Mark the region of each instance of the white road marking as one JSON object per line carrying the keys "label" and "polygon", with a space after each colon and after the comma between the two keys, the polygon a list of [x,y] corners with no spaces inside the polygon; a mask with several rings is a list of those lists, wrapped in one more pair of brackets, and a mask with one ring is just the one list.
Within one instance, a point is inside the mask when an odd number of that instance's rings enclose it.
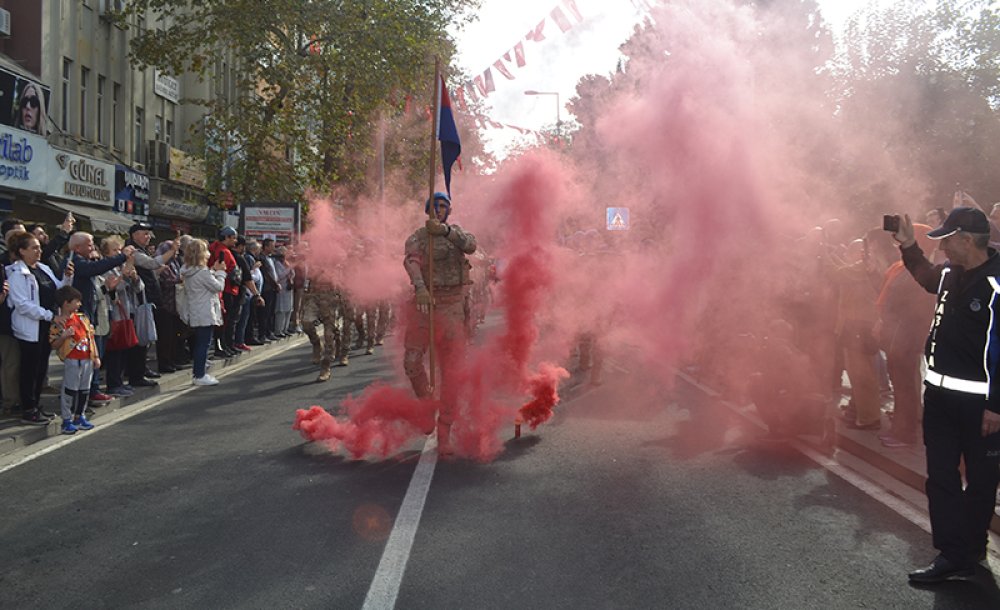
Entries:
{"label": "white road marking", "polygon": [[427,439],[386,545],[363,606],[363,610],[388,610],[395,607],[402,579],[411,551],[437,461],[437,443],[436,434]]}
{"label": "white road marking", "polygon": [[[171,390],[134,404],[119,408],[101,417],[92,430],[79,432],[73,435],[60,435],[51,437],[20,449],[0,458],[0,474],[57,450],[67,445],[89,437],[116,424],[157,407],[169,401],[198,389],[198,386],[189,386],[178,390]],[[242,370],[261,360],[248,360],[230,365],[220,370],[215,376],[222,379]],[[293,341],[287,345],[276,348],[267,352],[269,358],[300,345],[302,341]]]}
{"label": "white road marking", "polygon": [[[905,519],[928,533],[931,533],[929,518],[927,514],[915,508],[909,503],[897,497],[862,475],[840,464],[835,460],[815,450],[801,441],[795,440],[789,443],[806,456],[833,474],[894,511]],[[719,394],[710,388],[702,384],[689,375],[679,370],[675,373],[686,382],[692,385],[713,398],[718,398]],[[738,415],[752,421],[746,412],[728,401],[719,399],[718,402]]]}

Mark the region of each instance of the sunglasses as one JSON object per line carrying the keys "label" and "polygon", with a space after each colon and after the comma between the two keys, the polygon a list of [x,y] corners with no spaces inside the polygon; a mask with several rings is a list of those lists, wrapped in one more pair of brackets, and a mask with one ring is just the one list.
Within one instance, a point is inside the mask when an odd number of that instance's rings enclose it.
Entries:
{"label": "sunglasses", "polygon": [[40,108],[40,99],[36,96],[28,96],[22,99],[22,104],[25,106],[36,109]]}

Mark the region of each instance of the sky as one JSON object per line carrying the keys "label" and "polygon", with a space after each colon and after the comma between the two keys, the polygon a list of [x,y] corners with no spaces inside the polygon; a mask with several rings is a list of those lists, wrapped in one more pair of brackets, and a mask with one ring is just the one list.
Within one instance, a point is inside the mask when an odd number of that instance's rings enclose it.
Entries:
{"label": "sky", "polygon": [[[488,96],[491,120],[535,131],[556,123],[556,95],[530,96],[523,94],[527,90],[558,92],[563,122],[570,118],[564,106],[574,94],[577,81],[586,74],[608,74],[614,71],[620,55],[617,47],[629,37],[634,27],[644,18],[643,0],[575,0],[583,21],[579,22],[569,13],[563,0],[483,0],[476,20],[457,33],[458,49],[457,65],[472,75],[480,74],[506,53],[542,20],[546,20],[544,42],[524,41],[526,66],[510,68],[515,80],[509,80],[493,70],[496,91]],[[850,16],[870,0],[818,0],[824,15],[836,34]],[[534,137],[519,134],[515,129],[486,129],[485,135],[490,151],[501,156],[503,149],[520,140],[534,142]],[[574,27],[563,34],[548,15],[557,6],[563,8]]]}

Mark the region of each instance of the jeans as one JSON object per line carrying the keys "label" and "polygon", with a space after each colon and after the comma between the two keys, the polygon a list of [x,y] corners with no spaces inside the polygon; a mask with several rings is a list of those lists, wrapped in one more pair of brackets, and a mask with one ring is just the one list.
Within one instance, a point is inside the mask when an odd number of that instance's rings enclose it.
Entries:
{"label": "jeans", "polygon": [[246,331],[249,321],[254,298],[253,294],[246,290],[243,301],[239,319],[237,323],[235,337],[235,343],[241,345],[246,344]]}
{"label": "jeans", "polygon": [[214,329],[213,326],[193,327],[193,377],[200,378],[205,376],[209,347],[212,341]]}

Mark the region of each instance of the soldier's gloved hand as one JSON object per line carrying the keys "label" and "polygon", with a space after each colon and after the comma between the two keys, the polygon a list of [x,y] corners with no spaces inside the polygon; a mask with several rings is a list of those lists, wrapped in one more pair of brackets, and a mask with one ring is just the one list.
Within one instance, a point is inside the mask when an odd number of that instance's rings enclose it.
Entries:
{"label": "soldier's gloved hand", "polygon": [[431,302],[431,296],[426,287],[420,287],[416,289],[415,296],[415,300],[418,311],[422,313],[429,313]]}
{"label": "soldier's gloved hand", "polygon": [[436,219],[428,219],[425,224],[427,232],[431,235],[440,237],[446,235],[448,232],[448,226]]}

